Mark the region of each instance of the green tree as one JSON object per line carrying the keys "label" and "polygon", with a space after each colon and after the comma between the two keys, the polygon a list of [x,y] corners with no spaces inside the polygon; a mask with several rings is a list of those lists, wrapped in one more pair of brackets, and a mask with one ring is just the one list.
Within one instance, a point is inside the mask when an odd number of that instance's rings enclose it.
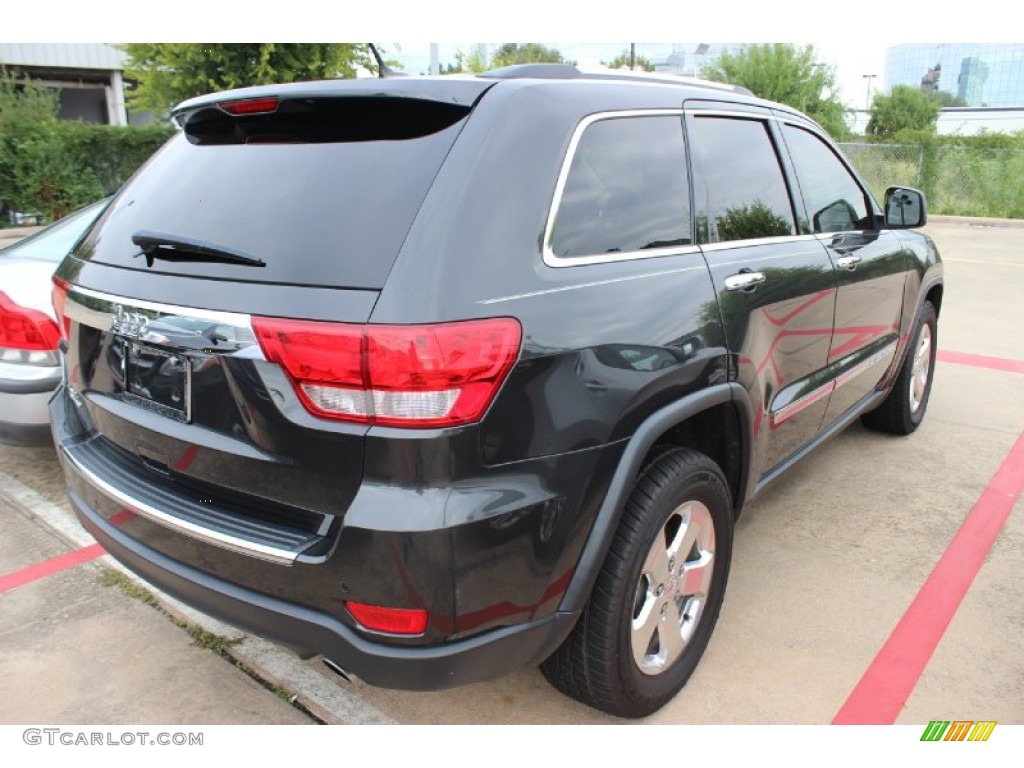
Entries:
{"label": "green tree", "polygon": [[42,213],[54,218],[64,215],[81,203],[100,197],[101,191],[94,174],[69,163],[57,116],[59,107],[57,92],[26,80],[21,82],[11,73],[0,68],[0,209],[7,207],[16,210]]}
{"label": "green tree", "polygon": [[477,44],[467,51],[459,50],[455,53],[456,63],[448,64],[440,68],[440,74],[473,73],[480,73],[489,70],[486,49],[482,44]]}
{"label": "green tree", "polygon": [[200,43],[131,43],[121,46],[129,56],[125,66],[125,78],[138,82],[136,88],[128,93],[128,104],[137,109],[145,109],[163,115],[182,100],[214,91],[263,84],[292,82],[355,76],[358,65],[374,71],[376,66],[366,44],[330,43],[317,44],[265,43],[228,44]]}
{"label": "green tree", "polygon": [[814,46],[797,47],[789,44],[763,44],[759,45],[746,45],[735,51],[723,51],[704,68],[704,75],[710,80],[743,86],[760,97],[788,105],[802,111],[816,121],[836,139],[844,139],[851,133],[846,121],[847,110],[838,95],[834,68],[818,62]]}
{"label": "green tree", "polygon": [[58,96],[56,91],[27,80],[19,80],[0,66],[0,209],[43,213],[48,219],[56,219],[83,205],[115,191],[175,130],[167,125],[135,126],[110,126],[58,120]]}
{"label": "green tree", "polygon": [[[625,50],[609,62],[602,62],[603,65],[613,69],[629,69],[630,61],[629,50]],[[645,57],[637,55],[634,58],[634,69],[649,72],[654,72],[654,65]]]}
{"label": "green tree", "polygon": [[968,107],[966,100],[954,95],[950,92],[946,91],[935,91],[930,94],[931,97],[937,100],[941,108],[950,107]]}
{"label": "green tree", "polygon": [[917,87],[905,85],[895,85],[888,95],[877,94],[872,103],[869,123],[866,130],[869,135],[879,137],[890,137],[903,130],[913,130],[934,131],[940,109],[940,102],[933,96],[922,91]]}
{"label": "green tree", "polygon": [[505,43],[500,46],[493,56],[491,63],[492,69],[511,65],[529,63],[575,63],[567,61],[557,49],[548,47],[538,43]]}

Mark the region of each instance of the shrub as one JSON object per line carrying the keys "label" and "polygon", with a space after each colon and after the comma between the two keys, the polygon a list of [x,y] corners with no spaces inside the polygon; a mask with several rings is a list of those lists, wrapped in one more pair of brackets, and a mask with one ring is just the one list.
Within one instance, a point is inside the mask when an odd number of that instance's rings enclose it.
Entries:
{"label": "shrub", "polygon": [[58,104],[56,92],[31,83],[20,83],[9,73],[0,68],[0,211],[7,209],[41,213],[51,220],[59,218],[77,208],[116,191],[154,151],[174,133],[172,127],[160,125],[137,127],[106,126],[57,119]]}

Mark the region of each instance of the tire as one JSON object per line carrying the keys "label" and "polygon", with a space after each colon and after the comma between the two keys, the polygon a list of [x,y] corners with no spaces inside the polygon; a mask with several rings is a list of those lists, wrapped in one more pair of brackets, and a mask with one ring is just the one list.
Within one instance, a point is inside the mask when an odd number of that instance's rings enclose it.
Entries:
{"label": "tire", "polygon": [[[564,644],[540,666],[549,683],[570,697],[612,715],[637,719],[655,712],[676,695],[691,676],[709,641],[723,601],[732,549],[733,511],[730,491],[719,467],[707,456],[691,449],[675,448],[656,456],[643,470],[626,503],[624,513],[583,614]],[[679,623],[673,633],[673,616]]]}
{"label": "tire", "polygon": [[934,306],[929,302],[924,302],[904,362],[889,394],[879,407],[863,416],[862,422],[872,430],[899,435],[908,435],[914,432],[922,422],[926,411],[934,376],[937,341],[937,316]]}

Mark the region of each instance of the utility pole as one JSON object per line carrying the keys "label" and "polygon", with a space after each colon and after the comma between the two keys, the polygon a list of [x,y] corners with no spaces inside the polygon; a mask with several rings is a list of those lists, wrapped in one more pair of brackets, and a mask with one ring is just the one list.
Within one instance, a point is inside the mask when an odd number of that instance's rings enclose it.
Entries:
{"label": "utility pole", "polygon": [[632,72],[635,68],[635,43],[630,43],[629,68]]}
{"label": "utility pole", "polygon": [[874,74],[865,74],[861,76],[866,79],[867,82],[865,110],[870,110],[871,96],[871,86],[872,80],[878,75]]}

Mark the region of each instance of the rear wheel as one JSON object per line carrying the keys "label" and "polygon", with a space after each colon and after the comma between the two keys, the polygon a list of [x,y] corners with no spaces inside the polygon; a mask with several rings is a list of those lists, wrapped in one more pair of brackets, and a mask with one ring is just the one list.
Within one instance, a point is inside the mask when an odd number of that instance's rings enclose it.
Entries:
{"label": "rear wheel", "polygon": [[929,302],[925,302],[920,313],[910,347],[893,387],[888,396],[878,408],[864,415],[861,420],[868,427],[874,430],[900,435],[908,435],[915,431],[924,418],[933,381],[937,343],[937,316],[934,306]]}
{"label": "rear wheel", "polygon": [[732,508],[730,492],[719,467],[703,453],[677,447],[659,455],[641,474],[628,500],[623,517],[582,617],[563,645],[542,666],[543,673],[554,686],[571,697],[603,711],[623,717],[642,717],[657,711],[681,689],[694,670],[710,639],[723,599],[731,555],[732,533]]}

